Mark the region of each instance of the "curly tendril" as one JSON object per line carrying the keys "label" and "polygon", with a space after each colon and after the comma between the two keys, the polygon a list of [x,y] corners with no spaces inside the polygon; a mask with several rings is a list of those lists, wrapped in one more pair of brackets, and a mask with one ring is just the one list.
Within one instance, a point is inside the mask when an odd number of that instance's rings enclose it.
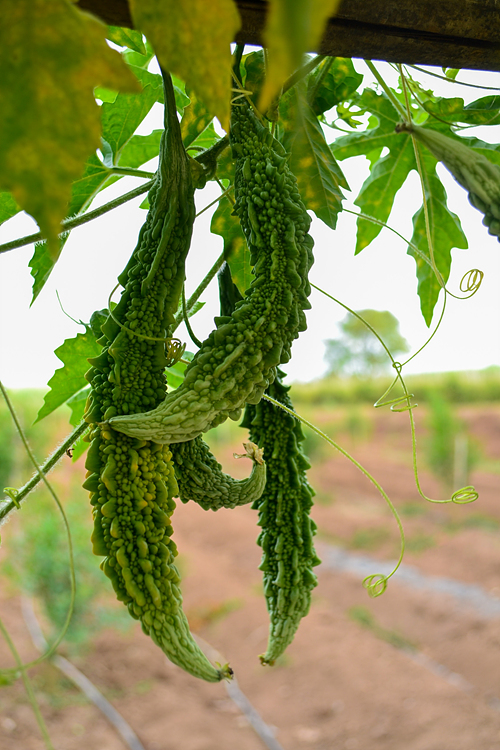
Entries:
{"label": "curly tendril", "polygon": [[111,308],[111,300],[112,296],[120,284],[117,284],[112,290],[108,298],[108,312],[113,321],[122,329],[133,336],[142,339],[152,341],[158,341],[163,342],[166,346],[166,367],[171,367],[181,359],[186,347],[179,339],[170,337],[163,338],[159,337],[151,337],[134,331],[122,323],[115,317]]}
{"label": "curly tendril", "polygon": [[[425,343],[408,359],[404,363],[396,362],[386,344],[374,328],[360,315],[343,303],[316,285],[311,283],[314,288],[342,307],[361,321],[374,335],[387,353],[396,372],[394,380],[374,405],[375,408],[390,406],[392,412],[408,412],[410,421],[414,478],[417,490],[420,496],[427,501],[436,504],[443,504],[452,502],[456,504],[465,504],[476,501],[478,494],[473,486],[462,487],[455,491],[450,498],[443,500],[432,499],[426,495],[421,488],[418,470],[415,422],[412,410],[418,405],[410,403],[415,394],[409,393],[402,372],[403,367],[422,351],[429,343],[436,333],[441,324],[446,306],[446,290],[441,314],[436,327]],[[462,291],[477,291],[481,283],[484,274],[476,268],[464,275],[461,284]],[[371,595],[380,595],[385,588],[380,591],[382,577],[375,579],[369,576],[366,587]],[[392,399],[388,397],[398,381],[402,388],[403,394]]]}
{"label": "curly tendril", "polygon": [[462,278],[460,284],[460,289],[463,293],[472,292],[468,297],[464,298],[467,299],[471,296],[477,292],[480,287],[484,277],[484,272],[478,269],[472,269],[465,274]]}

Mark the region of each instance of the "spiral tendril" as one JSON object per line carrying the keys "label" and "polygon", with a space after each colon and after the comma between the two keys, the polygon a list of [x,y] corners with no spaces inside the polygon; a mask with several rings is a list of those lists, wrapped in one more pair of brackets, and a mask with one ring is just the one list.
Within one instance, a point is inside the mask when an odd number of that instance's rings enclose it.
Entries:
{"label": "spiral tendril", "polygon": [[382,595],[385,591],[387,587],[388,579],[393,573],[388,576],[384,576],[380,574],[372,574],[364,578],[362,582],[363,587],[366,589],[370,597],[375,598]]}
{"label": "spiral tendril", "polygon": [[459,288],[464,293],[472,292],[471,293],[468,298],[477,292],[480,287],[482,282],[484,278],[484,272],[478,269],[472,269],[462,276]]}

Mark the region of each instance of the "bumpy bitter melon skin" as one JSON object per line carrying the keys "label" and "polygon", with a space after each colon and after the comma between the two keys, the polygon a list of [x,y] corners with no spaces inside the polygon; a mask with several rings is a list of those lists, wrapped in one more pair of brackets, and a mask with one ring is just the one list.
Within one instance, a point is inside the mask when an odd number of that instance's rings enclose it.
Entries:
{"label": "bumpy bitter melon skin", "polygon": [[217,328],[208,337],[186,370],[185,380],[177,390],[169,394],[157,408],[145,413],[109,418],[112,427],[131,436],[171,444],[191,440],[230,417],[237,417],[239,409],[246,403],[257,403],[268,386],[275,378],[276,366],[289,360],[292,341],[306,328],[304,309],[310,308],[307,274],[313,260],[313,241],[308,233],[310,219],[300,198],[295,177],[289,169],[284,149],[258,120],[246,102],[233,105],[230,139],[235,159],[235,212],[239,218],[251,252],[251,261],[255,277],[243,300],[239,301],[232,315],[216,318]]}
{"label": "bumpy bitter melon skin", "polygon": [[199,437],[193,440],[172,445],[171,448],[180,498],[182,502],[194,501],[204,509],[216,511],[221,508],[234,508],[238,506],[255,502],[262,495],[266,482],[266,466],[262,457],[262,450],[252,442],[244,444],[245,452],[240,457],[249,457],[253,463],[252,472],[247,479],[237,480],[224,473],[220,464],[212,454],[208,445]]}
{"label": "bumpy bitter melon skin", "polygon": [[397,132],[410,132],[429,149],[434,156],[449,170],[455,179],[468,193],[469,202],[475,208],[484,214],[483,224],[488,227],[488,232],[500,241],[500,167],[490,161],[482,154],[475,151],[468,146],[435,130],[407,123],[397,125]]}
{"label": "bumpy bitter melon skin", "polygon": [[159,404],[165,395],[165,337],[173,320],[184,278],[184,262],[189,247],[195,210],[189,162],[181,141],[172,87],[165,75],[165,130],[161,143],[159,172],[150,196],[150,209],[137,246],[120,280],[124,289],[119,303],[101,327],[103,350],[91,363],[87,378],[92,386],[85,417],[91,425],[91,442],[86,460],[87,476],[84,487],[89,490],[94,520],[93,553],[105,556],[101,568],[110,579],[118,599],[126,604],[132,617],[139,620],[145,633],[149,634],[170,660],[195,676],[213,682],[229,675],[229,668],[216,669],[207,659],[192,638],[182,605],[178,571],[174,563],[177,549],[170,537],[173,531],[170,521],[178,491],[169,446],[135,439],[113,430],[105,422],[111,415],[139,413]]}
{"label": "bumpy bitter melon skin", "polygon": [[[316,525],[309,515],[314,493],[306,478],[306,471],[310,465],[300,447],[304,437],[300,422],[280,408],[263,399],[259,404],[247,406],[241,426],[249,429],[250,436],[265,452],[267,468],[267,479],[265,491],[252,507],[258,511],[261,532],[257,540],[263,551],[260,568],[263,572],[264,592],[270,617],[269,639],[266,652],[260,658],[263,664],[272,665],[292,641],[301,619],[309,612],[312,590],[318,583],[312,569],[321,562],[316,555],[313,543]],[[294,409],[286,387],[282,382],[283,373],[278,370],[278,376],[266,393],[289,408]]]}

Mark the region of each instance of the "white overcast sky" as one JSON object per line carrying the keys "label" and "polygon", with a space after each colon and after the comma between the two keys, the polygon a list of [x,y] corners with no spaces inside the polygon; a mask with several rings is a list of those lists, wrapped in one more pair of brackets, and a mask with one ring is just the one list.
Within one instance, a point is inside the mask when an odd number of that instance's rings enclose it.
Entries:
{"label": "white overcast sky", "polygon": [[[139,208],[141,197],[72,232],[60,259],[39,298],[30,309],[32,279],[27,266],[33,252],[33,245],[0,254],[0,379],[10,388],[43,387],[61,364],[52,352],[66,339],[84,330],[62,313],[56,295],[57,290],[64,308],[74,319],[88,321],[93,310],[107,306],[108,295],[134,247],[138,231],[147,214]],[[315,262],[309,278],[353,309],[371,308],[390,311],[400,320],[400,329],[415,352],[430,334],[420,313],[414,260],[406,254],[406,244],[389,230],[383,230],[376,241],[355,258],[355,216],[341,212],[335,233],[314,217],[311,232],[315,240]],[[500,246],[481,224],[482,215],[469,205],[465,191],[457,185],[443,167],[439,170],[447,190],[449,207],[459,215],[470,244],[469,250],[454,250],[449,289],[457,293],[461,276],[473,267],[484,270],[484,281],[478,293],[468,301],[448,300],[446,317],[434,341],[405,369],[406,373],[485,368],[490,365],[500,365]],[[293,359],[286,367],[291,379],[305,381],[320,377],[325,372],[323,340],[338,336],[338,322],[346,315],[343,309],[314,290],[310,297],[314,309],[308,312],[308,328],[294,344]],[[222,250],[222,239],[209,233],[211,210],[197,220],[187,267],[187,295],[193,291]],[[412,233],[411,217],[422,201],[417,175],[413,172],[397,199],[388,223],[408,239]],[[198,338],[203,339],[213,327],[213,316],[218,314],[217,284],[215,280],[202,297],[207,306],[191,320]],[[353,192],[347,194],[346,207],[358,210],[351,204],[368,174],[368,161],[362,156],[340,163]],[[22,213],[0,227],[0,243],[38,230],[33,220]],[[444,96],[460,96],[467,102],[489,93],[425,78],[426,85]],[[99,195],[92,209],[135,187],[139,180],[127,177]],[[500,87],[500,74],[461,72],[462,80]],[[162,108],[157,104],[138,131],[144,133],[161,126]],[[466,133],[491,141],[500,141],[500,127],[473,128]],[[212,184],[197,194],[198,210],[215,198],[218,190]],[[393,85],[397,77],[389,66],[379,62],[378,67]],[[364,85],[373,85],[371,74],[360,60],[354,66],[365,75]],[[185,329],[178,328],[178,335],[186,341]]]}

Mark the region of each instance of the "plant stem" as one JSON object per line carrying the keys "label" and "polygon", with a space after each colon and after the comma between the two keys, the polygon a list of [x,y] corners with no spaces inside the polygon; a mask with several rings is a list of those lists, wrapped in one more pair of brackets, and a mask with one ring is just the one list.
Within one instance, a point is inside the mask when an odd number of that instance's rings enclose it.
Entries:
{"label": "plant stem", "polygon": [[44,464],[40,467],[40,473],[35,474],[15,495],[15,499],[3,500],[0,504],[0,523],[8,514],[8,513],[18,506],[23,499],[34,489],[44,476],[48,474],[57,463],[66,453],[66,452],[87,429],[89,425],[83,421],[48,458]]}
{"label": "plant stem", "polygon": [[197,218],[206,211],[214,205],[220,202],[220,200],[224,197],[232,190],[234,186],[232,184],[214,200],[202,209],[196,214],[195,218]]}
{"label": "plant stem", "polygon": [[[326,56],[324,55],[318,55],[302,67],[293,73],[284,83],[282,89],[282,94],[286,93],[291,88],[306,76],[324,60]],[[332,64],[334,59],[332,56],[331,60]],[[329,68],[331,64],[327,66]]]}
{"label": "plant stem", "polygon": [[395,108],[405,121],[407,116],[407,115],[405,110],[394,94],[381,75],[370,60],[365,60],[365,63],[374,76],[381,86]]}
{"label": "plant stem", "polygon": [[155,178],[155,173],[147,171],[124,167],[115,166],[109,169],[110,174],[114,174],[119,175],[137,177],[151,179]]}
{"label": "plant stem", "polygon": [[[215,276],[225,261],[224,251],[217,259],[211,268],[186,303],[186,313],[190,312],[196,302]],[[184,318],[182,309],[176,316],[174,325],[171,333],[173,334]]]}
{"label": "plant stem", "polygon": [[[91,221],[99,217],[125,203],[149,191],[155,180],[151,180],[94,210],[81,215],[74,218],[65,220],[61,222],[63,230],[60,234],[64,234],[74,228]],[[45,239],[42,233],[41,232],[30,235],[0,245],[0,253],[6,252],[17,248],[37,242],[41,242]]]}

